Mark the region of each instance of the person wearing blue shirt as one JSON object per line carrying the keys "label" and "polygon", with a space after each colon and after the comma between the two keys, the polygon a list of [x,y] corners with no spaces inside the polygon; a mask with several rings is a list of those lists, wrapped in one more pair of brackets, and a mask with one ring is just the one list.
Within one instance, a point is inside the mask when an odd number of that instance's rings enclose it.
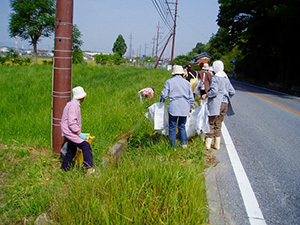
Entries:
{"label": "person wearing blue shirt", "polygon": [[192,89],[190,83],[182,77],[184,73],[182,66],[174,65],[172,73],[173,77],[167,80],[161,93],[160,101],[164,101],[169,98],[168,110],[169,114],[169,138],[172,144],[175,148],[177,147],[176,142],[176,136],[177,120],[178,122],[178,128],[180,140],[181,144],[184,148],[187,147],[187,138],[185,126],[187,118],[194,105],[194,98]]}

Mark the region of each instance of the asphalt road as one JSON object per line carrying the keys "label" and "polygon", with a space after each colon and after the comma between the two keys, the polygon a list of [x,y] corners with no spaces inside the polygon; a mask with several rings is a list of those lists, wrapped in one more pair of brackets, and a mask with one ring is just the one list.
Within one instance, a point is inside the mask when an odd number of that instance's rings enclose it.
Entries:
{"label": "asphalt road", "polygon": [[[266,89],[256,86],[232,80],[232,83],[236,89],[236,93],[232,100],[233,107],[236,114],[230,117],[226,117],[224,122],[228,130],[251,185],[265,220],[267,224],[293,225],[300,224],[300,98]],[[243,225],[250,224],[240,191],[224,143],[222,139],[220,151],[215,151],[215,155],[220,162],[215,168],[216,172],[215,179],[217,184],[217,188],[225,224],[232,224]]]}

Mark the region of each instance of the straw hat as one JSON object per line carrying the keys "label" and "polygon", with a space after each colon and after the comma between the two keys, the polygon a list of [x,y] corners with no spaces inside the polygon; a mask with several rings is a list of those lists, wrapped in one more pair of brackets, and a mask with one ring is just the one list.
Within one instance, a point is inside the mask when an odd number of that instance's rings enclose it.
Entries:
{"label": "straw hat", "polygon": [[174,65],[172,75],[180,75],[184,74],[184,70],[183,70],[182,66],[176,65]]}
{"label": "straw hat", "polygon": [[209,70],[209,64],[208,63],[204,63],[203,67],[201,68],[204,70]]}
{"label": "straw hat", "polygon": [[86,97],[87,94],[86,93],[82,87],[80,86],[78,86],[72,89],[73,94],[73,98],[77,99],[81,99]]}

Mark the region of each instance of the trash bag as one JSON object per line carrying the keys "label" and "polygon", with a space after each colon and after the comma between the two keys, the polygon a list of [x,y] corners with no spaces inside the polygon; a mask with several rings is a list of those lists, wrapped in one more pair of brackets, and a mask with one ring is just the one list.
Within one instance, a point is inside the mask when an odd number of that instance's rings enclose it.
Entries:
{"label": "trash bag", "polygon": [[63,154],[65,156],[67,152],[68,145],[68,141],[67,143],[66,141],[61,149],[62,156]]}
{"label": "trash bag", "polygon": [[201,132],[205,133],[209,133],[210,131],[209,124],[208,109],[207,100],[202,100],[199,108],[200,108],[200,110],[198,114],[197,121],[197,125],[196,129],[199,136],[201,133]]}
{"label": "trash bag", "polygon": [[199,135],[202,133],[209,133],[209,128],[208,111],[207,102],[202,100],[200,106],[193,110],[193,112],[188,116],[185,127],[186,127],[186,130],[187,138],[190,138],[196,136],[197,134]]}
{"label": "trash bag", "polygon": [[138,93],[137,96],[141,103],[143,103],[142,97],[140,93]]}
{"label": "trash bag", "polygon": [[168,113],[167,108],[164,102],[157,102],[148,107],[149,112],[145,113],[145,117],[149,119],[152,124],[153,122],[154,126],[154,130],[155,130],[164,135],[168,135],[169,131],[168,130]]}
{"label": "trash bag", "polygon": [[194,109],[192,113],[190,113],[190,114],[187,118],[185,126],[186,130],[186,134],[188,139],[195,136],[197,133],[196,129],[197,123],[197,117],[200,110],[200,107],[199,107],[195,109]]}
{"label": "trash bag", "polygon": [[194,90],[194,94],[199,95],[201,95],[200,90],[202,83],[203,83],[201,79],[200,78]]}

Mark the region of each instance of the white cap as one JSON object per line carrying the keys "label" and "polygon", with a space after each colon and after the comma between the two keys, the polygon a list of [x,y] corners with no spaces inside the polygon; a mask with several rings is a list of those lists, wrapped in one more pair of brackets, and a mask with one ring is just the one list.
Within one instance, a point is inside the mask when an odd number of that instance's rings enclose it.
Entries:
{"label": "white cap", "polygon": [[77,99],[81,99],[85,97],[86,97],[87,94],[86,93],[82,87],[80,86],[78,86],[72,89],[73,94],[73,98]]}
{"label": "white cap", "polygon": [[178,75],[176,74],[180,75],[184,74],[184,72],[183,67],[178,65],[174,65],[172,75]]}

